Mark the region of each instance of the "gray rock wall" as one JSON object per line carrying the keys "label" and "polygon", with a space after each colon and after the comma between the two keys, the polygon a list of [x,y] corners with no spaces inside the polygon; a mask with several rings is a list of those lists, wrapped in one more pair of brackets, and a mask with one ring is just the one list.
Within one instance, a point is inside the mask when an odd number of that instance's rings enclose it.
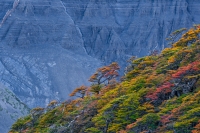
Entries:
{"label": "gray rock wall", "polygon": [[0,81],[7,86],[25,103],[30,107],[43,106],[47,105],[52,100],[57,100],[62,101],[68,98],[73,89],[83,84],[88,84],[88,77],[95,72],[96,68],[100,67],[100,61],[91,57],[87,54],[83,45],[82,35],[72,19],[66,12],[65,8],[61,1],[55,0],[43,0],[45,1],[37,0],[14,0],[4,0],[0,9],[5,14],[1,14],[2,22],[1,20],[0,37]]}
{"label": "gray rock wall", "polygon": [[165,40],[171,32],[180,28],[187,27],[191,27],[192,25],[200,22],[198,9],[199,1],[179,0],[105,0],[101,1],[97,0],[62,0],[67,9],[67,13],[71,16],[75,23],[79,27],[83,37],[84,42],[84,46],[88,54],[96,57],[102,60],[110,62],[114,60],[125,59],[132,55],[141,56],[148,55],[151,51],[155,49],[160,50],[168,46]]}
{"label": "gray rock wall", "polygon": [[3,133],[7,133],[12,124],[20,117],[28,114],[29,110],[26,105],[21,102],[20,101],[9,89],[4,86],[0,84],[0,96],[1,94],[0,101],[0,132]]}

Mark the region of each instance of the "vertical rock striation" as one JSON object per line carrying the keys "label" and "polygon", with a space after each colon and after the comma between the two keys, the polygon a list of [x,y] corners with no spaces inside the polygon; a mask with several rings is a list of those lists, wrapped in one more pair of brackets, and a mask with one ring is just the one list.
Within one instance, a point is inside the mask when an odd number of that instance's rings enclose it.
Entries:
{"label": "vertical rock striation", "polygon": [[132,55],[141,56],[147,55],[153,50],[160,50],[168,46],[165,40],[171,32],[180,28],[187,27],[200,22],[198,8],[200,2],[196,1],[180,0],[105,0],[101,1],[97,0],[62,0],[67,9],[67,13],[71,16],[75,24],[79,27],[83,37],[84,42],[84,46],[88,54],[96,57],[107,62],[110,62],[114,60],[123,60]]}
{"label": "vertical rock striation", "polygon": [[83,44],[82,35],[72,19],[67,13],[65,8],[62,2],[57,0],[19,0],[4,0],[1,4],[0,9],[3,13],[0,16],[2,18],[0,32],[0,81],[8,87],[25,103],[30,107],[43,106],[47,105],[52,100],[63,100],[67,99],[74,88],[84,84],[88,84],[87,78],[100,66],[100,61],[89,56],[84,49]]}

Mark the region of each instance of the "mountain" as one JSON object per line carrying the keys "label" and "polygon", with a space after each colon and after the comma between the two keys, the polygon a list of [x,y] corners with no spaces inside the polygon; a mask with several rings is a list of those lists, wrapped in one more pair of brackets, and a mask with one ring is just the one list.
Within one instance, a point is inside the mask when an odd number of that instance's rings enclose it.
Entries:
{"label": "mountain", "polygon": [[28,114],[30,109],[15,96],[9,89],[2,85],[0,85],[0,96],[1,94],[0,103],[0,120],[1,118],[0,125],[0,129],[1,133],[6,133],[14,122],[20,117],[24,116]]}
{"label": "mountain", "polygon": [[36,0],[32,1],[24,0],[17,1],[6,0],[1,3],[1,13],[0,17],[3,18],[1,23],[0,36],[1,43],[0,50],[0,82],[7,86],[25,103],[30,107],[45,106],[53,99],[59,100],[63,100],[67,98],[72,89],[82,84],[87,84],[87,79],[95,70],[100,65],[100,61],[89,56],[85,51],[81,37],[81,35],[79,31],[69,15],[65,12],[65,8],[60,1],[55,0],[51,2]]}
{"label": "mountain", "polygon": [[200,22],[198,4],[200,3],[196,0],[191,1],[185,0],[163,0],[159,1],[151,0],[116,0],[52,0],[2,0],[0,7],[0,43],[0,82],[9,88],[25,103],[30,107],[45,106],[53,99],[62,100],[66,99],[71,91],[75,88],[83,84],[87,84],[89,76],[99,67],[103,65],[107,65],[114,61],[119,62],[122,74],[127,59],[134,55],[139,57],[150,54],[154,50],[161,50],[168,46],[165,40],[171,32],[180,28],[189,26]]}
{"label": "mountain", "polygon": [[140,58],[133,57],[129,63],[126,75],[118,82],[116,79],[118,75],[119,66],[116,62],[100,68],[91,76],[89,80],[93,84],[90,86],[81,86],[75,89],[70,95],[78,98],[60,103],[54,100],[50,102],[46,108],[33,108],[28,116],[21,118],[12,126],[10,133],[21,132],[33,132],[66,133],[145,133],[196,133],[200,132],[200,96],[200,25],[197,25],[188,30],[175,31],[171,35],[173,38],[182,33],[182,37],[177,39],[170,48],[165,48],[160,54],[156,53]]}
{"label": "mountain", "polygon": [[195,0],[191,1],[187,0],[163,0],[159,1],[153,0],[100,0],[23,0],[2,0],[0,4],[0,82],[15,94],[21,101],[31,108],[39,106],[46,107],[50,101],[55,100],[62,101],[68,98],[73,89],[83,84],[89,85],[88,80],[98,67],[109,64],[114,61],[119,62],[122,74],[126,65],[126,60],[132,56],[136,56],[141,57],[145,55],[149,55],[154,50],[161,50],[168,46],[165,40],[172,31],[199,23],[199,9],[198,7],[199,1]]}
{"label": "mountain", "polygon": [[118,61],[122,62],[128,57],[133,55],[141,57],[150,54],[151,51],[155,49],[157,50],[161,50],[168,46],[165,40],[169,35],[172,32],[183,27],[189,27],[192,25],[200,22],[198,10],[198,6],[199,2],[196,0],[192,1],[186,0],[148,0],[100,0],[62,0],[66,8],[67,13],[69,14],[74,22],[79,28],[82,34],[82,37],[84,42],[84,46],[88,54],[96,57],[107,62]]}

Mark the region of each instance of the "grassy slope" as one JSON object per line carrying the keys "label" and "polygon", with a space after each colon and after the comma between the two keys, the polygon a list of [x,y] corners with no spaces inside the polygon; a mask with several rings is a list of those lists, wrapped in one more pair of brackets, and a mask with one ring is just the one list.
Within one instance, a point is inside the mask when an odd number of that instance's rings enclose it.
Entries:
{"label": "grassy slope", "polygon": [[113,133],[117,132],[122,133],[157,132],[181,133],[200,132],[200,62],[200,45],[198,36],[200,32],[199,27],[194,27],[185,33],[180,40],[173,44],[172,48],[167,48],[162,51],[160,55],[156,55],[148,56],[134,60],[130,65],[128,73],[123,77],[123,81],[119,83],[113,82],[106,86],[102,86],[100,93],[86,96],[82,99],[71,100],[58,104],[53,100],[46,109],[39,108],[33,109],[30,115],[24,118],[19,119],[12,127],[10,133],[21,132],[49,132],[86,133]]}

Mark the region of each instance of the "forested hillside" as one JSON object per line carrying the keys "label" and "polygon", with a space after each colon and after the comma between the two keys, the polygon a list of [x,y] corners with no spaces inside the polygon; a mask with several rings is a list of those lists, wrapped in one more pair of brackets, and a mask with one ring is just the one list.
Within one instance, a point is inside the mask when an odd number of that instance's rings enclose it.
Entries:
{"label": "forested hillside", "polygon": [[[154,50],[151,55],[141,58],[132,57],[129,61],[129,65],[127,66],[125,76],[120,78],[120,82],[117,80],[119,67],[117,63],[112,63],[112,64],[98,69],[95,74],[92,75],[89,80],[92,84],[90,87],[82,86],[75,89],[71,94],[71,96],[76,96],[76,100],[68,100],[62,103],[58,103],[57,101],[53,101],[45,108],[36,108],[31,111],[29,115],[18,120],[12,127],[10,133],[20,132],[27,133],[37,132],[40,133],[46,132],[53,133],[132,133],[154,133],[152,132],[161,133],[167,132],[170,133],[200,133],[200,46],[200,26],[195,26],[188,30],[184,29],[178,30],[172,33],[169,39],[172,44],[171,48],[166,48],[159,54]],[[180,40],[176,38],[178,34],[183,34]]]}

